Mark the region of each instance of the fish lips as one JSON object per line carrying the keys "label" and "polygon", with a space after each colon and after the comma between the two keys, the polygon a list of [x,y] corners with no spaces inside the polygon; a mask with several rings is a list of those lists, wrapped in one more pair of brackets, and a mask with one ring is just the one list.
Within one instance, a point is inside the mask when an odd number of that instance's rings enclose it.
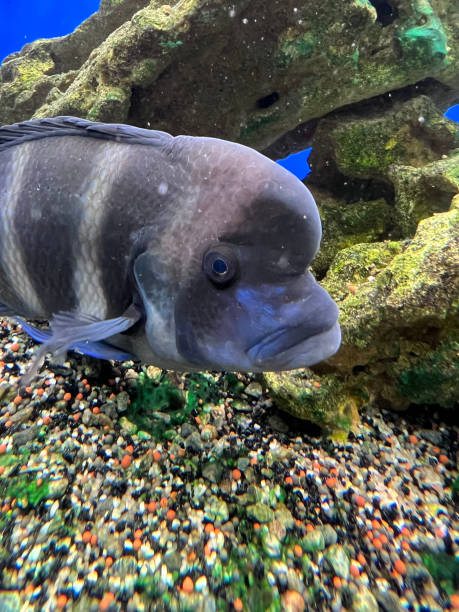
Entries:
{"label": "fish lips", "polygon": [[336,317],[335,323],[311,335],[309,326],[282,327],[277,329],[249,348],[247,354],[253,365],[254,371],[274,371],[294,369],[304,367],[308,367],[330,357],[338,351],[341,343],[341,330]]}

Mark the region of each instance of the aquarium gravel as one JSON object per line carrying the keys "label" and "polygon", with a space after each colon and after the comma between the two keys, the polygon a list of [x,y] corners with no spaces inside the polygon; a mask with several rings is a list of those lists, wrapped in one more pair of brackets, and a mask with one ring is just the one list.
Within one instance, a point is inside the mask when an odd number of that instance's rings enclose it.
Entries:
{"label": "aquarium gravel", "polygon": [[3,322],[1,329],[0,436],[0,516],[1,610],[141,611],[146,610],[253,611],[352,610],[359,612],[459,609],[459,525],[454,503],[459,498],[457,427],[421,407],[416,416],[364,409],[361,424],[344,443],[321,438],[314,429],[278,412],[257,377],[228,374],[169,375],[155,368],[140,369],[129,362],[120,366],[71,355],[65,365],[48,365],[30,387],[19,391],[18,378],[30,363],[34,345],[13,323]]}

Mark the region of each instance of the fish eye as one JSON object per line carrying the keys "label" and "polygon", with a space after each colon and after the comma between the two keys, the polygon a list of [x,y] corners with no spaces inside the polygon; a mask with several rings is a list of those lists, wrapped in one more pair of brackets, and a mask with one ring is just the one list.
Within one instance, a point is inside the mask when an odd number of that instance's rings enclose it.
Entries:
{"label": "fish eye", "polygon": [[213,283],[220,286],[226,285],[228,283],[235,277],[237,269],[237,264],[235,256],[228,248],[218,247],[217,248],[208,250],[203,257],[203,269],[206,274]]}
{"label": "fish eye", "polygon": [[216,274],[221,275],[225,274],[228,270],[228,266],[226,262],[221,258],[217,258],[219,259],[215,259],[212,265],[212,269]]}

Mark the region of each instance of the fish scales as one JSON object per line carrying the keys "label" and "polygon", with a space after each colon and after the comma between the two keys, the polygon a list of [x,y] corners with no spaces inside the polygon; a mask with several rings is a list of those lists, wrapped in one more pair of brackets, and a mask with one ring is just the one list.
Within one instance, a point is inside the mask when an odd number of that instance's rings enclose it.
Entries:
{"label": "fish scales", "polygon": [[[283,370],[311,365],[333,354],[341,344],[337,308],[326,292],[317,284],[308,268],[319,247],[321,228],[317,207],[308,189],[287,171],[248,147],[212,138],[179,136],[124,125],[95,123],[72,117],[53,118],[0,127],[0,314],[20,319],[25,330],[43,345],[28,376],[34,376],[47,351],[62,358],[69,349],[106,359],[134,359],[177,370],[224,369],[243,371]],[[38,329],[20,318],[49,320],[49,330]]]}

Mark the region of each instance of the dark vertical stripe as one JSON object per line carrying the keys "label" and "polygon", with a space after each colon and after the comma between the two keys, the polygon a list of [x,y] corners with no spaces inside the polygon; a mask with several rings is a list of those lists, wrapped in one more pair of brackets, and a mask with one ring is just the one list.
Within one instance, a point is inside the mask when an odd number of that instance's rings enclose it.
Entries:
{"label": "dark vertical stripe", "polygon": [[[173,205],[176,201],[176,194],[181,188],[175,179],[173,166],[159,149],[140,145],[125,145],[126,149],[126,156],[121,167],[113,175],[111,192],[107,194],[106,211],[100,230],[99,251],[99,263],[101,267],[105,295],[110,296],[109,309],[109,316],[114,316],[128,306],[132,299],[134,288],[132,272],[132,263],[135,256],[145,249],[148,242],[166,230],[170,216],[177,213]],[[167,193],[161,193],[160,185],[167,185]]]}

